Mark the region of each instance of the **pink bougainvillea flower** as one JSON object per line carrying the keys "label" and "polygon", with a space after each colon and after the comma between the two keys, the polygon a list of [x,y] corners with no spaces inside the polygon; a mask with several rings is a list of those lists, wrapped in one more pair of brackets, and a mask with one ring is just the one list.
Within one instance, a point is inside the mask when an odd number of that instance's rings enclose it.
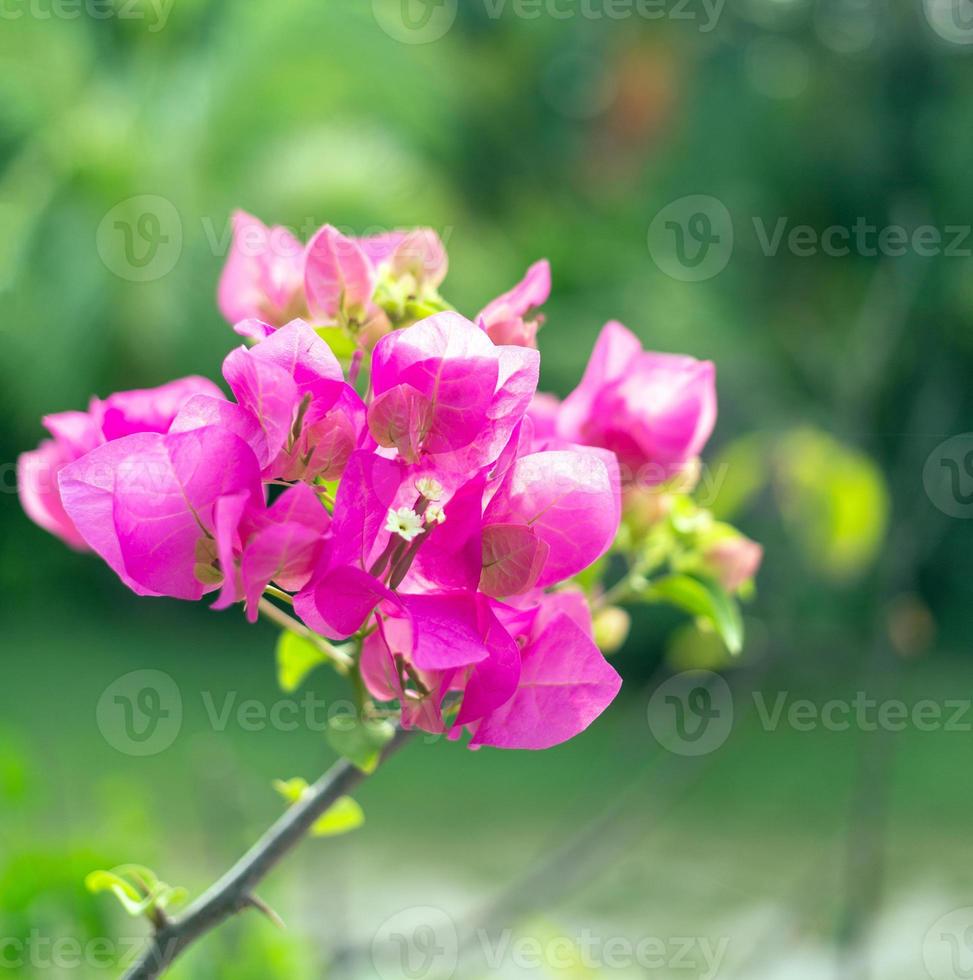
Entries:
{"label": "pink bougainvillea flower", "polygon": [[511,697],[473,726],[474,731],[471,746],[487,745],[511,749],[542,749],[551,747],[574,737],[589,726],[613,701],[621,686],[621,678],[603,657],[590,635],[567,613],[555,610],[551,616],[545,615],[542,608],[521,652],[522,663],[517,688]]}
{"label": "pink bougainvillea flower", "polygon": [[555,438],[557,434],[558,418],[561,408],[561,402],[556,396],[542,392],[537,392],[533,398],[527,410],[527,418],[531,421],[533,428],[532,434],[533,438],[539,441],[547,441]]}
{"label": "pink bougainvillea flower", "polygon": [[535,312],[547,301],[551,288],[550,266],[547,260],[541,260],[530,267],[523,280],[510,290],[493,300],[479,313],[477,320],[496,344],[536,347],[536,334],[544,319]]}
{"label": "pink bougainvillea flower", "polygon": [[304,273],[304,282],[309,310],[316,319],[324,323],[334,323],[340,320],[365,323],[378,279],[376,268],[357,241],[344,235],[330,225],[326,225],[312,237],[307,246]]}
{"label": "pink bougainvillea flower", "polygon": [[85,540],[74,527],[61,503],[57,477],[63,467],[106,442],[140,432],[165,432],[185,403],[198,395],[222,399],[220,388],[203,377],[187,377],[156,388],[119,392],[104,400],[92,399],[87,412],[71,411],[49,415],[42,420],[53,439],[43,441],[36,450],[22,454],[18,461],[18,490],[25,512],[38,524],[76,549],[86,549]]}
{"label": "pink bougainvillea flower", "polygon": [[185,431],[204,425],[220,424],[230,429],[252,446],[266,479],[280,478],[290,480],[337,479],[364,432],[365,408],[360,398],[344,380],[342,369],[330,348],[305,321],[295,320],[267,335],[253,347],[241,347],[231,352],[224,361],[223,373],[237,401],[233,404],[221,399],[193,399],[174,422],[173,431]]}
{"label": "pink bougainvillea flower", "polygon": [[575,575],[600,557],[612,543],[619,527],[618,477],[604,458],[597,454],[566,450],[532,453],[517,460],[487,507],[483,518],[485,527],[494,526],[489,545],[490,566],[487,570],[486,584],[492,588],[507,583],[521,583],[513,595],[534,587],[549,586]]}
{"label": "pink bougainvillea flower", "polygon": [[374,350],[372,381],[376,398],[369,410],[369,429],[379,445],[397,449],[406,461],[415,461],[422,454],[459,454],[450,462],[443,460],[441,464],[470,471],[495,461],[525,412],[537,383],[537,353],[514,347],[498,347],[472,323],[456,313],[440,313],[383,338]]}
{"label": "pink bougainvillea flower", "polygon": [[732,593],[737,591],[746,583],[756,576],[763,559],[763,549],[760,544],[742,535],[736,534],[720,538],[707,547],[703,554],[704,567],[717,578],[723,588]]}
{"label": "pink bougainvillea flower", "polygon": [[307,583],[316,566],[328,536],[331,520],[316,491],[301,482],[285,490],[271,506],[255,505],[246,493],[223,497],[218,500],[215,533],[218,557],[218,571],[223,583],[220,597],[213,608],[224,608],[241,599],[245,600],[248,620],[255,621],[257,617],[257,603],[267,586],[272,583],[285,590],[298,591]]}
{"label": "pink bougainvillea flower", "polygon": [[216,557],[216,506],[221,497],[245,493],[251,506],[260,506],[263,493],[257,461],[250,447],[235,434],[216,426],[172,434],[144,433],[130,435],[102,445],[65,467],[58,478],[64,509],[84,541],[110,565],[128,586],[140,594],[197,599],[216,584],[200,580],[196,567]]}
{"label": "pink bougainvillea flower", "polygon": [[223,315],[232,325],[252,318],[277,327],[305,313],[304,286],[304,247],[294,235],[281,226],[267,227],[256,218],[242,211],[237,211],[233,217],[233,239],[218,289],[218,304]]}
{"label": "pink bougainvillea flower", "polygon": [[[454,725],[461,726],[477,721],[507,701],[516,690],[521,671],[519,646],[504,626],[490,601],[480,594],[402,596],[401,608],[383,617],[380,629],[366,640],[362,655],[362,676],[372,695],[382,700],[399,700],[403,705],[403,725],[442,733]],[[462,698],[453,722],[447,723],[443,716],[443,700],[453,692]]]}
{"label": "pink bougainvillea flower", "polygon": [[642,482],[659,483],[675,474],[686,462],[699,454],[713,430],[717,413],[714,364],[687,356],[644,352],[637,337],[619,323],[609,322],[600,335],[580,385],[563,403],[558,418],[558,434],[569,441],[602,447],[615,453],[624,466]]}

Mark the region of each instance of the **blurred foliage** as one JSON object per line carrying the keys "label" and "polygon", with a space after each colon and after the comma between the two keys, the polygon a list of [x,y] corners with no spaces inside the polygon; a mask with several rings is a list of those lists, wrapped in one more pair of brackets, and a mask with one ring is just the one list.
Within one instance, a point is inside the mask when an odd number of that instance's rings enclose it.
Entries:
{"label": "blurred foliage", "polygon": [[[137,605],[104,567],[65,549],[26,521],[13,494],[15,456],[41,438],[41,414],[85,405],[90,394],[159,383],[188,372],[218,377],[221,358],[237,340],[215,310],[215,287],[228,242],[229,214],[238,206],[304,234],[326,221],[359,232],[420,223],[438,228],[451,252],[446,294],[469,314],[515,282],[534,258],[551,258],[555,286],[542,336],[542,387],[564,394],[577,382],[596,333],[609,316],[625,321],[652,349],[690,352],[718,363],[721,415],[707,459],[718,517],[731,520],[767,549],[743,659],[777,657],[800,678],[836,670],[853,684],[888,622],[895,649],[913,658],[969,654],[970,522],[947,517],[923,490],[922,465],[945,438],[968,430],[973,412],[973,293],[970,256],[765,255],[754,229],[787,218],[790,226],[967,225],[973,210],[968,109],[973,93],[973,46],[948,42],[939,6],[834,0],[729,0],[711,32],[695,21],[519,18],[512,3],[498,19],[481,0],[461,1],[453,29],[432,44],[402,45],[383,32],[361,0],[281,0],[272,4],[174,0],[162,27],[149,0],[139,0],[144,17],[6,18],[0,24],[0,405],[4,482],[0,587],[18,603],[6,614],[31,623],[26,655],[5,666],[6,710],[0,735],[0,918],[5,936],[27,935],[32,927],[81,938],[118,934],[107,904],[84,894],[84,874],[128,860],[148,861],[167,878],[201,886],[246,844],[233,783],[262,800],[270,773],[315,770],[322,741],[296,750],[285,738],[213,751],[202,779],[182,755],[159,769],[124,768],[93,734],[74,748],[76,773],[52,769],[85,803],[64,802],[34,751],[60,759],[57,731],[89,732],[96,693],[134,659],[158,666],[174,635],[173,664],[196,664],[194,637],[207,630],[213,688],[229,675],[274,678],[272,636],[175,603]],[[568,795],[589,752],[599,760],[579,809],[592,805],[602,779],[630,762],[615,742],[582,741],[547,762],[507,758],[491,784],[489,756],[463,761],[461,788],[430,795],[429,807],[452,812],[457,799],[492,832],[488,791],[510,799],[508,849],[529,831],[523,806]],[[645,238],[655,214],[686,194],[718,197],[733,215],[736,244],[726,269],[703,283],[673,280],[653,262]],[[311,928],[281,936],[267,923],[246,921],[222,932],[173,976],[240,980],[319,975],[323,954]],[[117,275],[117,255],[99,244],[99,227],[137,194],[168,201],[181,242],[166,275],[145,282]],[[773,767],[783,754],[743,755],[727,780],[717,837],[725,841],[727,800],[764,799],[774,786],[826,822],[837,772],[847,755],[821,746],[798,769],[800,789]],[[667,647],[674,666],[723,666],[722,644],[652,607],[635,611],[632,637],[615,661],[631,685],[651,676]],[[909,800],[954,790],[943,758],[913,750]],[[152,777],[171,785],[188,778],[219,815],[205,834],[191,801],[153,794]],[[61,724],[34,747],[42,723],[23,708],[50,677],[66,689],[47,709]],[[373,848],[404,820],[367,805]],[[422,764],[390,782],[389,799],[411,789]],[[428,855],[449,851],[449,837],[433,822]],[[726,878],[744,878],[755,863],[744,860]],[[289,666],[293,684],[313,658]],[[500,849],[483,848],[492,872]]]}

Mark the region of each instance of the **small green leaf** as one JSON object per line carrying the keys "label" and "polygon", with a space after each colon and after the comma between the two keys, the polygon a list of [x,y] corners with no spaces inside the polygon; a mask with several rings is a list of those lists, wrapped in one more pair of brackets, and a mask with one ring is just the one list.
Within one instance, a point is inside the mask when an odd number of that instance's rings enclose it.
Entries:
{"label": "small green leaf", "polygon": [[298,802],[303,796],[309,787],[307,781],[299,777],[295,777],[288,780],[274,780],[272,786],[283,797],[288,804],[292,804]]}
{"label": "small green leaf", "polygon": [[364,721],[352,715],[331,717],[328,728],[327,739],[332,748],[341,756],[349,760],[365,773],[371,773],[377,768],[382,750],[394,735],[395,730],[393,725],[386,721]]}
{"label": "small green leaf", "polygon": [[163,910],[186,899],[188,893],[185,888],[171,886],[159,880],[156,874],[144,866],[129,864],[117,867],[111,871],[97,870],[88,874],[85,879],[85,886],[93,895],[105,891],[112,892],[130,916],[137,917],[155,910]]}
{"label": "small green leaf", "polygon": [[345,796],[340,798],[316,821],[311,830],[312,836],[320,837],[337,836],[353,831],[363,824],[365,819],[364,812],[359,804],[353,798]]}
{"label": "small green leaf", "polygon": [[728,650],[735,655],[741,651],[743,643],[743,624],[738,604],[716,583],[687,575],[673,574],[652,582],[645,594],[646,600],[666,602],[712,625],[723,640]]}
{"label": "small green leaf", "polygon": [[297,690],[313,669],[329,661],[328,654],[310,639],[288,630],[282,633],[277,641],[276,654],[279,685],[284,692],[291,693]]}
{"label": "small green leaf", "polygon": [[315,332],[328,345],[339,360],[349,360],[354,354],[358,346],[347,330],[339,326],[322,326],[315,328]]}
{"label": "small green leaf", "polygon": [[129,915],[137,917],[143,914],[151,901],[151,897],[145,897],[130,883],[115,873],[103,870],[96,870],[87,875],[85,879],[85,886],[88,891],[93,894],[109,891],[115,896]]}
{"label": "small green leaf", "polygon": [[[358,802],[346,796],[338,799],[312,826],[311,834],[318,837],[337,836],[352,831],[364,823],[364,813]],[[273,786],[289,805],[293,805],[301,800],[311,788],[304,778],[295,777],[287,780],[275,780]]]}

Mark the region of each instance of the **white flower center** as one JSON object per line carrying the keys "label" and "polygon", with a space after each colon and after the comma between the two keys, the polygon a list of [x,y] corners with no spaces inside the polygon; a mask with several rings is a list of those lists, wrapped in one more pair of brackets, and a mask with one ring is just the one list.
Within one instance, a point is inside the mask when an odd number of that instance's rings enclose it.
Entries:
{"label": "white flower center", "polygon": [[397,509],[390,508],[388,512],[385,527],[388,532],[399,535],[403,540],[410,542],[422,532],[424,527],[422,518],[411,508],[403,506]]}

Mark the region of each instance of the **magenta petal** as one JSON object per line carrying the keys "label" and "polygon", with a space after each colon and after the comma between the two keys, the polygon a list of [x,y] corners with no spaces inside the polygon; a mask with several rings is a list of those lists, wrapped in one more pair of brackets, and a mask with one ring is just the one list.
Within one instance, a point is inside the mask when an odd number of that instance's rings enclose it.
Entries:
{"label": "magenta petal", "polygon": [[482,554],[481,531],[483,507],[484,481],[481,476],[460,487],[444,505],[445,523],[434,531],[419,549],[413,569],[424,581],[444,590],[476,590],[482,570]]}
{"label": "magenta petal", "polygon": [[489,323],[512,316],[524,316],[532,310],[541,307],[549,297],[551,289],[551,279],[550,266],[548,260],[540,260],[529,267],[522,281],[507,292],[490,302],[478,315]]}
{"label": "magenta petal", "polygon": [[275,457],[288,439],[299,400],[297,388],[292,376],[283,367],[265,359],[254,357],[254,350],[241,347],[229,353],[223,363],[223,373],[238,403],[257,420],[265,436],[270,457]]}
{"label": "magenta petal", "polygon": [[642,345],[638,338],[620,323],[613,320],[604,326],[596,342],[580,384],[563,402],[558,420],[559,434],[564,438],[578,442],[584,442],[581,432],[592,411],[595,400],[605,384],[620,378],[642,353]]}
{"label": "magenta petal", "polygon": [[248,539],[243,552],[241,567],[249,618],[254,619],[257,613],[256,604],[267,585],[273,582],[286,591],[297,591],[306,585],[317,564],[331,525],[331,517],[315,491],[305,484],[297,484],[284,492],[265,513],[262,526]]}
{"label": "magenta petal", "polygon": [[493,402],[499,376],[499,352],[482,331],[456,313],[442,313],[428,318],[410,327],[388,334],[379,341],[373,354],[373,382],[375,393],[379,395],[400,384],[409,384],[431,402],[431,420],[423,448],[432,453],[444,453],[467,446],[479,436],[487,422],[489,408]]}
{"label": "magenta petal", "polygon": [[359,667],[366,688],[373,697],[381,701],[390,701],[399,699],[403,693],[392,654],[387,645],[383,630],[378,630],[367,636],[362,645]]}
{"label": "magenta petal", "polygon": [[471,744],[513,749],[545,749],[564,742],[586,729],[613,701],[621,686],[621,678],[606,661],[591,639],[567,615],[559,615],[552,620],[534,642],[523,651],[522,673],[517,690],[512,698],[479,723]]}
{"label": "magenta petal", "polygon": [[129,588],[141,595],[159,595],[158,591],[136,580],[127,572],[115,520],[114,509],[116,494],[124,491],[126,485],[145,476],[145,466],[141,461],[158,453],[164,437],[156,433],[140,433],[103,445],[62,469],[59,477],[60,495],[66,513],[88,546],[103,558]]}
{"label": "magenta petal", "polygon": [[155,388],[114,393],[102,403],[102,428],[105,438],[109,441],[139,432],[167,432],[174,419],[185,404],[194,396],[203,395],[219,399],[224,397],[218,386],[206,378],[198,377],[187,377]]}
{"label": "magenta petal", "polygon": [[248,446],[234,434],[214,427],[171,435],[138,434],[105,444],[62,470],[60,482],[65,509],[86,541],[96,550],[132,589],[142,594],[160,594],[196,600],[208,589],[196,578],[197,545],[207,531],[213,534],[215,501],[227,494],[247,492],[255,503],[260,501],[261,491],[257,461]]}
{"label": "magenta petal", "polygon": [[303,303],[303,246],[290,232],[279,226],[269,228],[256,218],[242,211],[237,211],[233,217],[233,240],[221,278],[218,291],[218,304],[225,319],[233,325],[252,317],[271,321],[275,327],[286,321]]}
{"label": "magenta petal", "polygon": [[530,266],[523,280],[510,290],[489,303],[478,315],[477,320],[496,344],[514,344],[532,347],[536,346],[536,333],[541,318],[528,316],[545,303],[549,297],[551,286],[550,265],[545,259]]}
{"label": "magenta petal", "polygon": [[70,411],[46,415],[42,419],[42,424],[52,435],[65,456],[65,461],[79,457],[102,443],[105,439],[102,429],[105,403],[93,398],[88,412]]}
{"label": "magenta petal", "polygon": [[475,596],[470,594],[449,594],[445,595],[402,595],[400,599],[404,607],[412,616],[415,627],[415,644],[410,659],[420,670],[444,670],[477,663],[487,658],[488,654],[480,627],[478,607]]}
{"label": "magenta petal", "polygon": [[262,470],[272,461],[267,442],[267,436],[256,417],[243,407],[222,397],[218,399],[204,395],[197,395],[190,399],[182,408],[169,429],[170,434],[213,426],[221,427],[237,435],[251,447]]}
{"label": "magenta petal", "polygon": [[612,414],[607,417],[627,420],[626,428],[639,447],[639,459],[644,458],[661,464],[668,477],[686,461],[700,453],[711,435],[717,416],[715,368],[711,361],[702,362],[690,357],[661,354],[645,354],[632,372],[601,400]]}
{"label": "magenta petal", "polygon": [[370,236],[361,237],[354,239],[373,266],[377,267],[390,259],[395,250],[407,235],[407,231],[392,231]]}
{"label": "magenta petal", "polygon": [[293,378],[301,397],[310,395],[315,402],[327,402],[320,409],[325,410],[331,406],[344,387],[344,377],[340,364],[331,349],[318,335],[312,326],[303,320],[298,319],[287,323],[251,349],[252,355],[260,361],[270,362],[282,368]]}
{"label": "magenta petal", "polygon": [[368,430],[379,446],[396,449],[402,458],[409,462],[416,461],[423,443],[432,425],[433,405],[427,397],[410,385],[405,384],[396,386],[379,395],[367,409]]}
{"label": "magenta petal", "polygon": [[17,463],[17,485],[21,504],[29,517],[41,527],[60,538],[71,547],[80,550],[87,550],[86,541],[76,528],[64,509],[58,486],[58,473],[74,459],[52,440],[44,440],[36,450],[21,454]]}
{"label": "magenta petal", "polygon": [[295,611],[310,628],[331,639],[345,639],[362,627],[380,601],[394,598],[393,594],[372,576],[352,566],[336,566],[313,580],[294,600]]}
{"label": "magenta petal", "polygon": [[216,502],[214,509],[214,534],[220,569],[223,579],[219,597],[213,605],[213,609],[220,610],[227,608],[240,599],[243,593],[242,579],[235,557],[241,550],[239,527],[250,498],[246,492],[221,496]]}
{"label": "magenta petal", "polygon": [[486,601],[480,600],[478,604],[479,610],[479,625],[489,657],[474,666],[469,675],[460,711],[456,719],[456,726],[462,726],[482,718],[508,701],[516,692],[521,673],[521,655],[517,644],[501,623]]}
{"label": "magenta petal", "polygon": [[448,270],[448,259],[446,250],[438,234],[430,228],[420,228],[407,233],[398,241],[389,257],[390,270],[393,277],[397,278],[406,275],[411,275],[419,289],[428,288],[435,289],[443,282]]}
{"label": "magenta petal", "polygon": [[619,527],[619,512],[616,482],[604,461],[596,455],[571,451],[554,451],[530,454],[518,460],[507,475],[501,488],[485,510],[484,522],[488,524],[523,524],[531,527],[550,548],[550,553],[536,585],[546,587],[577,574],[602,555],[612,543]]}
{"label": "magenta petal", "polygon": [[314,316],[325,321],[333,321],[343,312],[363,309],[371,300],[376,282],[375,268],[357,243],[328,225],[315,234],[307,246],[305,265],[305,288],[309,309]]}
{"label": "magenta petal", "polygon": [[248,620],[255,621],[257,617],[257,604],[267,586],[272,582],[285,589],[300,589],[306,584],[320,555],[324,542],[322,535],[312,527],[296,522],[287,522],[273,525],[260,531],[247,543],[241,562],[241,573],[246,601]]}
{"label": "magenta petal", "polygon": [[482,534],[482,572],[479,584],[480,590],[487,595],[497,598],[520,595],[531,590],[537,582],[549,555],[550,547],[532,528],[522,524],[492,524],[484,527]]}
{"label": "magenta petal", "polygon": [[164,595],[195,600],[209,589],[196,579],[197,545],[205,531],[214,535],[216,501],[228,494],[246,493],[256,507],[263,501],[258,462],[249,447],[240,438],[225,430],[212,427],[162,437],[155,450],[132,461],[115,493],[114,516],[125,567],[133,579]]}
{"label": "magenta petal", "polygon": [[332,560],[335,564],[350,564],[366,570],[388,540],[388,534],[383,530],[389,509],[395,499],[403,477],[402,464],[360,450],[351,456],[337,492],[333,529],[334,549]]}
{"label": "magenta petal", "polygon": [[237,334],[245,338],[258,342],[267,338],[275,331],[276,327],[261,320],[253,317],[249,317],[234,324],[233,329]]}

